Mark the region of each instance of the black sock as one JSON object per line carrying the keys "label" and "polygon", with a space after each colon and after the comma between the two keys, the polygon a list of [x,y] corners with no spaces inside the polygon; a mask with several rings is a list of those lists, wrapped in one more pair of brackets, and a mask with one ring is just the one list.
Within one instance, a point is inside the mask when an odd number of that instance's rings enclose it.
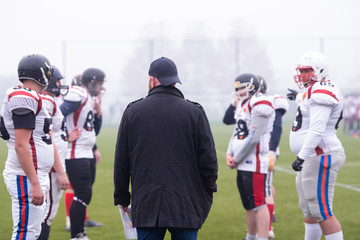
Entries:
{"label": "black sock", "polygon": [[71,238],[77,237],[75,236],[79,233],[85,232],[84,231],[84,223],[86,211],[86,207],[80,203],[76,201],[73,201],[71,205],[69,213],[70,217],[71,229]]}
{"label": "black sock", "polygon": [[42,223],[41,226],[41,231],[40,235],[37,240],[47,240],[49,239],[50,227],[50,226],[44,223]]}

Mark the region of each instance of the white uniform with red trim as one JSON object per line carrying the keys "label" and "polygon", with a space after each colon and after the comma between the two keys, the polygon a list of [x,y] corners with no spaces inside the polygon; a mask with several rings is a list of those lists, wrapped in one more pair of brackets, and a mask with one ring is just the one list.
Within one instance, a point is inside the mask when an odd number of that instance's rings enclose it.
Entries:
{"label": "white uniform with red trim", "polygon": [[95,113],[93,99],[90,95],[85,88],[80,87],[76,86],[72,86],[67,94],[64,98],[64,100],[75,101],[81,101],[81,106],[74,112],[70,114],[66,117],[67,130],[69,132],[73,130],[75,126],[79,126],[82,130],[81,136],[77,140],[73,142],[69,143],[68,148],[66,159],[87,158],[92,158],[94,157],[92,149],[96,141],[96,137],[93,122],[95,117]]}
{"label": "white uniform with red trim", "polygon": [[15,134],[12,110],[20,108],[30,109],[35,115],[35,129],[33,129],[29,145],[30,150],[35,169],[36,169],[39,181],[45,196],[49,188],[49,182],[48,173],[53,165],[54,159],[54,151],[49,132],[52,128],[50,115],[42,105],[42,100],[38,94],[32,90],[20,87],[16,87],[7,90],[3,105],[1,112],[2,121],[1,126],[1,131],[2,135],[6,140],[8,148],[8,155],[3,174],[4,180],[8,191],[11,196],[12,202],[12,210],[13,228],[12,239],[26,239],[35,240],[39,236],[41,229],[41,224],[45,209],[45,204],[38,206],[31,205],[31,185],[26,176],[18,160],[15,149]]}
{"label": "white uniform with red trim", "polygon": [[243,146],[246,142],[250,129],[249,128],[251,125],[251,118],[255,116],[264,116],[268,118],[267,125],[263,134],[262,135],[260,140],[256,147],[248,156],[248,157],[237,165],[237,169],[245,171],[261,173],[266,174],[268,170],[268,165],[269,161],[268,157],[270,134],[271,130],[272,131],[275,114],[272,104],[272,99],[268,96],[257,93],[249,99],[241,104],[238,104],[235,112],[236,126],[234,134],[231,149],[232,153],[239,151]]}
{"label": "white uniform with red trim", "polygon": [[4,100],[1,115],[3,118],[4,125],[10,137],[7,141],[8,151],[8,156],[5,165],[6,170],[19,175],[25,175],[25,174],[18,160],[15,148],[15,137],[14,126],[12,118],[12,110],[19,108],[25,108],[31,110],[36,116],[36,124],[31,137],[29,144],[35,168],[37,169],[38,174],[42,173],[47,174],[53,165],[54,159],[54,154],[53,147],[49,133],[51,129],[51,118],[47,110],[42,105],[42,101],[39,95],[34,91],[29,89],[25,89],[21,87],[16,87],[7,90]]}
{"label": "white uniform with red trim", "polygon": [[299,198],[299,204],[305,218],[316,218],[318,222],[325,220],[333,216],[332,209],[332,205],[334,194],[334,188],[338,172],[344,163],[346,157],[341,143],[336,134],[337,127],[342,117],[343,103],[343,98],[339,89],[332,83],[328,81],[323,81],[310,84],[302,96],[301,100],[298,105],[297,115],[290,133],[290,147],[294,154],[304,160],[302,171],[297,172],[296,181],[296,186]]}
{"label": "white uniform with red trim", "polygon": [[[43,104],[48,111],[52,115],[53,130],[52,128],[53,139],[62,165],[65,171],[65,159],[68,145],[66,131],[65,119],[56,101],[52,96],[46,95],[41,95]],[[46,197],[46,207],[43,222],[50,226],[53,219],[54,219],[57,213],[58,207],[62,196],[63,190],[59,189],[59,182],[57,174],[53,168],[49,174],[50,184],[50,188],[48,193]]]}
{"label": "white uniform with red trim", "polygon": [[[316,82],[310,85],[302,95],[301,100],[298,105],[296,118],[290,133],[290,147],[293,153],[303,159],[344,148],[336,135],[336,129],[341,117],[341,113],[343,109],[343,98],[339,89],[332,83],[328,81]],[[317,111],[317,106],[326,107],[331,111],[330,115],[320,115],[321,111]]]}

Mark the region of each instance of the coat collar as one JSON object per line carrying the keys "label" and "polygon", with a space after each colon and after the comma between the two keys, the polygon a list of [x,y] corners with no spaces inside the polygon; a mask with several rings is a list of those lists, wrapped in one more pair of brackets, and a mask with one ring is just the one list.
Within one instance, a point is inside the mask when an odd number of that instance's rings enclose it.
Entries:
{"label": "coat collar", "polygon": [[160,85],[151,89],[147,97],[154,94],[161,93],[165,93],[174,95],[178,97],[184,98],[184,96],[182,92],[177,88],[172,86],[164,86]]}

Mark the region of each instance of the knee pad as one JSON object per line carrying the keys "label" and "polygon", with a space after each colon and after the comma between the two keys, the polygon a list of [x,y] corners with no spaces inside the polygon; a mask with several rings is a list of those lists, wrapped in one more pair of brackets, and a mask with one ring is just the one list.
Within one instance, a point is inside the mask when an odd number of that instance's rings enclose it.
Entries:
{"label": "knee pad", "polygon": [[73,201],[74,201],[86,207],[87,207],[89,203],[87,203],[75,196],[73,197]]}
{"label": "knee pad", "polygon": [[92,189],[90,188],[85,188],[87,189],[83,189],[79,191],[77,191],[76,190],[75,195],[74,199],[76,197],[77,199],[81,199],[81,201],[88,205],[90,202],[92,195]]}

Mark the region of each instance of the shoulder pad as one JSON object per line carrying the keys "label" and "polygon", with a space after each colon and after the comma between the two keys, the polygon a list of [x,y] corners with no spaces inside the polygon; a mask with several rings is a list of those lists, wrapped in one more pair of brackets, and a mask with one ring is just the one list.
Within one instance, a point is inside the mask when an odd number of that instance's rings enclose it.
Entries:
{"label": "shoulder pad", "polygon": [[286,111],[288,111],[289,105],[288,101],[282,96],[280,95],[275,95],[273,101],[273,106],[275,110],[282,109]]}
{"label": "shoulder pad", "polygon": [[187,101],[193,104],[194,104],[202,110],[204,110],[202,106],[200,106],[202,105],[197,102],[192,101],[188,99],[186,99]]}
{"label": "shoulder pad", "polygon": [[317,82],[312,89],[310,99],[310,101],[317,104],[328,105],[337,105],[342,98],[341,94],[336,86],[330,83],[327,83],[330,85],[321,85],[321,84]]}
{"label": "shoulder pad", "polygon": [[250,100],[249,107],[249,111],[251,111],[251,114],[269,117],[273,114],[274,114],[274,110],[271,99],[268,97],[263,95],[255,98],[252,97]]}
{"label": "shoulder pad", "polygon": [[[41,100],[39,95],[34,91],[28,89],[18,88],[12,88],[7,91],[7,98],[8,106],[10,111],[14,111],[16,109],[28,109],[33,112],[34,112],[34,114],[38,112],[39,106],[41,107]],[[20,110],[20,113],[24,111]]]}
{"label": "shoulder pad", "polygon": [[66,101],[73,102],[77,102],[82,101],[83,96],[82,96],[83,94],[81,92],[77,91],[72,88],[71,88],[68,93],[64,96],[64,100]]}

